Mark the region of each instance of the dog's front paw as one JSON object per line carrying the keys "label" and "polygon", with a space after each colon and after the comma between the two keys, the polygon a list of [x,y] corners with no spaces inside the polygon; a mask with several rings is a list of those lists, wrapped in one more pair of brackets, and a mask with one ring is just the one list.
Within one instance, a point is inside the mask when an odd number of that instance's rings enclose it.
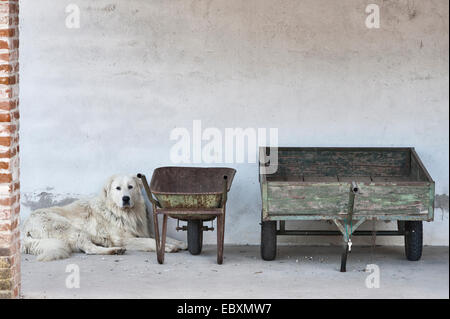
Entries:
{"label": "dog's front paw", "polygon": [[104,247],[113,247],[114,245],[112,241],[109,238],[105,237],[98,236],[96,237],[91,238],[92,242],[93,242],[97,245]]}
{"label": "dog's front paw", "polygon": [[119,247],[113,247],[115,248],[110,248],[109,253],[112,255],[123,255],[125,253],[126,249],[127,248]]}
{"label": "dog's front paw", "polygon": [[175,246],[177,245],[166,243],[165,248],[165,252],[172,253],[179,251],[179,247]]}

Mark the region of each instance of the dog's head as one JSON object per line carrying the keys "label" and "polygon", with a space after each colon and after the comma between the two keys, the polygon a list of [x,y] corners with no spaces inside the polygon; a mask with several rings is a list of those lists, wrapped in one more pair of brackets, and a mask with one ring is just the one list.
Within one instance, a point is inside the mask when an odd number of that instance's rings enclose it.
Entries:
{"label": "dog's head", "polygon": [[141,203],[143,201],[142,192],[141,194],[142,183],[140,179],[136,177],[132,176],[124,175],[114,175],[108,180],[103,189],[103,195],[106,201],[110,201],[114,203],[117,207],[122,208],[133,208],[137,203]]}

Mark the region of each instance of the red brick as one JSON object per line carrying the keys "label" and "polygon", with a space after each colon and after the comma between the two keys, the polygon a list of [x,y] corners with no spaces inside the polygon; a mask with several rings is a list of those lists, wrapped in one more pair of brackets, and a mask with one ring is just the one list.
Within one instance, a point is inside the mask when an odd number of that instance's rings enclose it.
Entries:
{"label": "red brick", "polygon": [[10,62],[11,61],[17,61],[18,59],[18,54],[17,50],[16,50],[5,53],[0,54],[0,61]]}
{"label": "red brick", "polygon": [[13,72],[13,68],[14,69],[12,64],[3,64],[1,65],[0,66],[0,72],[3,73],[9,73]]}
{"label": "red brick", "polygon": [[16,150],[14,148],[13,150],[9,150],[2,152],[0,152],[0,158],[11,158],[16,154]]}
{"label": "red brick", "polygon": [[12,232],[0,232],[0,247],[9,247],[13,237],[11,233]]}
{"label": "red brick", "polygon": [[[0,199],[0,205],[5,206],[12,206],[15,202],[16,204],[18,196],[2,196]],[[10,228],[9,230],[11,230]]]}
{"label": "red brick", "polygon": [[12,174],[0,174],[0,183],[10,183],[12,180]]}
{"label": "red brick", "polygon": [[16,34],[16,29],[14,28],[10,28],[8,29],[0,29],[0,37],[14,37]]}
{"label": "red brick", "polygon": [[0,77],[0,85],[12,85],[16,84],[17,80],[16,82],[16,76],[8,76],[4,77]]}
{"label": "red brick", "polygon": [[14,124],[6,123],[0,123],[0,133],[7,134],[14,134],[16,132],[17,128],[18,127]]}
{"label": "red brick", "polygon": [[17,217],[16,219],[12,221],[2,222],[0,220],[0,232],[12,231],[13,230],[18,226],[18,222]]}
{"label": "red brick", "polygon": [[[0,109],[3,110],[12,110],[16,108],[18,104],[18,100],[11,100],[7,101],[0,101]],[[0,67],[1,69],[1,65]]]}
{"label": "red brick", "polygon": [[5,137],[0,137],[0,145],[3,146],[11,146],[11,137],[9,136]]}
{"label": "red brick", "polygon": [[0,122],[11,122],[11,115],[8,113],[4,114],[0,114]]}

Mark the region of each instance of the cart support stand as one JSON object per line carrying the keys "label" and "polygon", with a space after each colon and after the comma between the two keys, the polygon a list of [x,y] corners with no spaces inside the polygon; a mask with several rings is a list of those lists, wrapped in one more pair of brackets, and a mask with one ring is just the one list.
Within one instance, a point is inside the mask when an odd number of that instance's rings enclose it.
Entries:
{"label": "cart support stand", "polygon": [[348,226],[349,222],[352,226],[353,212],[354,208],[355,195],[360,192],[359,188],[356,182],[352,182],[351,185],[349,194],[348,213],[348,217],[345,221],[345,231],[344,236],[345,248],[341,258],[341,265],[340,272],[346,272],[346,267],[347,257],[350,250],[351,252],[351,239],[353,228],[351,225],[350,230]]}

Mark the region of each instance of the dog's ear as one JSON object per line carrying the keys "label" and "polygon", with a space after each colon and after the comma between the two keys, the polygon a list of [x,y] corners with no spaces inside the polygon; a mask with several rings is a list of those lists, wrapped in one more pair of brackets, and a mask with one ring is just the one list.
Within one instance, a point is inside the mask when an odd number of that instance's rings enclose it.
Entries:
{"label": "dog's ear", "polygon": [[134,181],[135,179],[136,185],[138,185],[139,189],[141,189],[142,191],[143,187],[143,183],[141,179],[135,176],[133,177]]}
{"label": "dog's ear", "polygon": [[101,195],[103,199],[106,199],[110,190],[112,182],[115,176],[111,176],[106,182],[103,187],[102,190]]}

